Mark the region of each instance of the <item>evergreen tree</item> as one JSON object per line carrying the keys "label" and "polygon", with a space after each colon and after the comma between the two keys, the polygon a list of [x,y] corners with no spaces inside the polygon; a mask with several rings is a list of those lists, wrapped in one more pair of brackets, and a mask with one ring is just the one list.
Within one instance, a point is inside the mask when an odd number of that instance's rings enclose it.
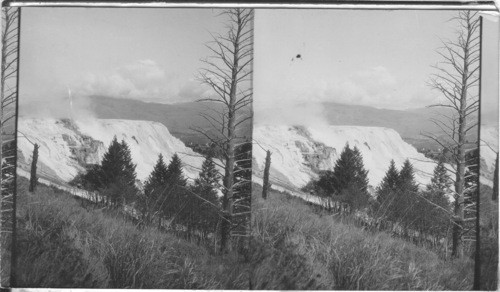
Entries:
{"label": "evergreen tree", "polygon": [[396,186],[403,190],[403,188],[409,193],[416,193],[418,190],[418,186],[415,180],[414,174],[414,170],[413,166],[410,162],[409,159],[406,159],[400,172],[396,183]]}
{"label": "evergreen tree", "polygon": [[182,168],[182,162],[178,155],[175,153],[172,158],[168,166],[167,171],[167,180],[170,184],[175,185],[182,186],[186,186],[187,182],[185,177],[184,176]]}
{"label": "evergreen tree", "polygon": [[189,199],[190,197],[187,193],[187,181],[183,173],[182,166],[182,162],[176,153],[174,154],[167,168],[167,172],[165,202],[162,206],[163,215],[167,218],[173,219],[174,228],[176,223],[181,223],[185,216],[183,212],[187,212],[186,207],[189,208]]}
{"label": "evergreen tree", "polygon": [[214,232],[218,221],[218,217],[220,209],[220,203],[217,192],[220,186],[220,175],[217,170],[214,162],[212,156],[207,156],[202,165],[202,169],[198,177],[195,181],[193,191],[198,197],[194,197],[193,204],[190,209],[192,214],[190,217],[193,225],[203,233],[206,234]]}
{"label": "evergreen tree", "polygon": [[334,191],[338,194],[342,189],[347,189],[350,184],[356,179],[357,174],[355,156],[354,152],[349,147],[347,142],[344,148],[335,164],[333,172],[333,187]]}
{"label": "evergreen tree", "polygon": [[333,198],[336,189],[335,186],[335,175],[333,171],[329,170],[324,170],[319,173],[319,178],[317,182],[312,186],[308,189],[310,189],[317,194],[316,195],[323,197],[332,198]]}
{"label": "evergreen tree", "polygon": [[363,159],[361,154],[357,147],[351,149],[347,143],[337,160],[333,171],[325,171],[321,173],[317,185],[317,189],[319,189],[319,195],[323,194],[331,198],[335,201],[343,202],[349,206],[349,210],[357,209],[366,205],[369,197],[368,190],[368,180],[367,176],[368,172],[364,167]]}
{"label": "evergreen tree", "polygon": [[450,177],[449,176],[443,159],[440,159],[433,172],[433,176],[431,179],[431,183],[427,186],[427,190],[435,192],[439,192],[446,193],[450,191],[450,187],[452,186],[452,182]]}
{"label": "evergreen tree", "polygon": [[107,151],[104,155],[100,166],[90,168],[86,175],[83,176],[83,184],[88,186],[90,190],[97,190],[113,205],[118,205],[123,204],[129,201],[135,200],[138,190],[135,185],[136,179],[135,166],[132,162],[130,151],[128,146],[123,140],[120,144],[115,135]]}
{"label": "evergreen tree", "polygon": [[102,167],[98,164],[90,164],[92,165],[87,165],[86,168],[85,172],[81,177],[81,179],[79,179],[78,175],[75,179],[75,183],[83,188],[83,189],[91,191],[96,191],[104,185],[103,181],[104,175],[102,172]]}
{"label": "evergreen tree", "polygon": [[364,167],[362,155],[357,147],[356,146],[350,151],[351,153],[350,161],[352,165],[349,169],[354,169],[352,177],[346,177],[342,175],[343,169],[336,169],[335,173],[336,178],[340,178],[344,177],[342,187],[338,187],[338,191],[341,195],[341,200],[348,204],[350,211],[361,208],[367,205],[369,200],[368,187],[368,171]]}
{"label": "evergreen tree", "polygon": [[126,184],[132,187],[135,186],[136,182],[136,166],[132,161],[132,159],[130,149],[127,143],[123,140],[122,140],[120,145],[121,147],[121,153],[122,173],[121,171],[120,177],[124,180]]}
{"label": "evergreen tree", "polygon": [[207,156],[204,162],[203,162],[201,171],[197,180],[197,183],[202,186],[208,188],[212,189],[210,190],[215,190],[219,188],[220,176],[220,175],[217,170],[214,162],[212,157],[211,156]]}
{"label": "evergreen tree", "polygon": [[377,196],[376,201],[376,216],[381,217],[386,219],[390,219],[391,215],[390,211],[395,199],[399,178],[399,173],[396,167],[394,160],[391,160],[390,165],[381,183],[376,191]]}
{"label": "evergreen tree", "polygon": [[163,155],[159,153],[158,159],[150,175],[146,181],[144,185],[144,194],[140,202],[140,206],[143,214],[148,222],[152,219],[151,216],[153,214],[160,215],[161,207],[165,200],[164,197],[168,174],[167,167],[163,159]]}
{"label": "evergreen tree", "polygon": [[123,169],[122,160],[122,153],[121,149],[122,149],[121,145],[118,141],[115,135],[107,151],[104,155],[101,164],[101,169],[103,177],[100,179],[98,188],[109,186],[117,180],[117,176],[121,174]]}
{"label": "evergreen tree", "polygon": [[441,159],[435,167],[431,181],[427,186],[427,190],[422,193],[422,197],[419,201],[416,209],[417,213],[417,219],[416,228],[422,233],[429,234],[442,237],[446,236],[446,232],[450,222],[449,216],[446,212],[450,210],[450,203],[446,196],[450,191],[452,184],[451,178],[449,176],[443,159]]}
{"label": "evergreen tree", "polygon": [[365,169],[362,155],[359,150],[355,145],[353,149],[354,159],[354,164],[356,171],[355,181],[357,186],[359,187],[360,191],[368,195],[368,182],[369,184],[368,175],[368,171]]}
{"label": "evergreen tree", "polygon": [[415,222],[415,218],[419,215],[419,211],[416,209],[417,205],[419,193],[418,194],[419,189],[414,177],[414,169],[408,158],[406,159],[400,172],[396,184],[397,188],[395,202],[392,206],[392,214],[393,216],[392,221],[399,222],[408,229]]}

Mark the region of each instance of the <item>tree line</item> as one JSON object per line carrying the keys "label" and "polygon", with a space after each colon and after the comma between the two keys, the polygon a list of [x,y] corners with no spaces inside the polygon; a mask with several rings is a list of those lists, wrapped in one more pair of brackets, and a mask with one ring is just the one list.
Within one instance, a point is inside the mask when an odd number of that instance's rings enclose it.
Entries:
{"label": "tree line", "polygon": [[[438,241],[448,236],[453,223],[453,212],[451,202],[447,197],[454,193],[452,189],[453,183],[443,158],[435,166],[430,183],[421,189],[415,180],[415,171],[411,163],[407,158],[399,171],[393,159],[391,162],[379,186],[370,192],[368,184],[368,172],[364,166],[362,154],[356,146],[352,148],[346,144],[332,170],[321,171],[319,178],[308,183],[302,190],[324,199],[326,209],[335,213],[346,215],[350,215],[357,212],[367,215],[369,219],[365,223],[380,230],[385,230],[398,233],[399,235],[420,243],[432,241],[436,246]],[[467,184],[470,188],[466,198],[472,202],[476,193],[473,187],[475,183],[474,175],[478,170],[472,165],[467,169],[468,177]],[[478,155],[476,152],[469,155]]]}
{"label": "tree line", "polygon": [[[138,180],[128,144],[123,139],[120,143],[115,135],[103,157],[101,163],[87,166],[85,171],[75,177],[71,184],[96,194],[95,202],[113,208],[123,208],[127,206],[132,206],[141,225],[153,225],[163,230],[168,229],[182,233],[189,237],[196,236],[207,243],[210,234],[215,235],[222,219],[222,202],[219,195],[222,188],[221,181],[222,177],[216,167],[216,163],[210,154],[205,155],[198,177],[190,184],[183,172],[183,163],[177,154],[173,155],[169,163],[165,162],[161,152],[149,176],[143,184]],[[236,166],[237,173],[236,180],[239,189],[235,214],[250,212],[250,178],[249,167],[242,162]],[[248,218],[243,216],[239,221],[237,215],[230,226],[230,232],[246,234],[248,226],[246,224]],[[237,149],[237,156],[249,156],[252,150],[245,144]]]}

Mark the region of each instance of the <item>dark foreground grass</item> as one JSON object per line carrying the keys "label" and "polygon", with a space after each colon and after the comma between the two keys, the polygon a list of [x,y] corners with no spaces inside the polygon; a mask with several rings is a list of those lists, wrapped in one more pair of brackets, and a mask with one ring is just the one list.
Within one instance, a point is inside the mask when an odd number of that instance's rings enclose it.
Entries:
{"label": "dark foreground grass", "polygon": [[221,257],[212,255],[204,248],[169,234],[159,232],[152,228],[139,229],[118,212],[94,208],[65,192],[39,184],[35,193],[27,193],[27,181],[21,178],[18,188],[17,229],[17,240],[16,249],[17,261],[16,278],[18,287],[31,287],[142,288],[211,289],[248,289],[248,264],[243,263],[237,256],[231,255]]}
{"label": "dark foreground grass", "polygon": [[253,289],[314,289],[331,290],[335,289],[350,290],[470,290],[472,286],[473,264],[470,259],[444,261],[434,253],[401,240],[393,238],[385,233],[368,233],[356,227],[336,222],[326,213],[316,212],[301,200],[278,192],[272,192],[266,201],[260,197],[261,187],[253,185],[252,210],[253,250],[251,281]]}

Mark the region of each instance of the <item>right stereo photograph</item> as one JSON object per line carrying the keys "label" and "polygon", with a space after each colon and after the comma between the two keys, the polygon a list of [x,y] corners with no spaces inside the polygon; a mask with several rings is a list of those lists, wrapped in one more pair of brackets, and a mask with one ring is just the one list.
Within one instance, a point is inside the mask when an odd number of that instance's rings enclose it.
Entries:
{"label": "right stereo photograph", "polygon": [[415,10],[258,10],[255,15],[254,62],[254,101],[252,203],[253,268],[249,278],[253,289],[371,290],[496,290],[498,273],[498,74],[499,28],[498,15],[469,10]]}

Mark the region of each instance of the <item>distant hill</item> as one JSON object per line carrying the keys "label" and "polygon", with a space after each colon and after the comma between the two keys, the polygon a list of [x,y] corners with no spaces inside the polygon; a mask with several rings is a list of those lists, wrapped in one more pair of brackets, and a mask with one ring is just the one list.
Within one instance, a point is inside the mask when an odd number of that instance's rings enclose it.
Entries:
{"label": "distant hill", "polygon": [[[98,118],[109,119],[124,119],[156,121],[165,125],[173,135],[186,143],[204,143],[209,142],[206,138],[192,130],[193,127],[199,127],[208,133],[214,133],[213,128],[199,113],[222,109],[219,103],[198,102],[191,102],[171,104],[149,103],[136,100],[112,98],[101,96],[90,97],[92,110],[96,113]],[[438,144],[421,134],[428,132],[439,136],[443,139],[447,136],[432,122],[433,118],[440,118],[440,114],[446,114],[448,110],[441,108],[425,108],[406,110],[397,110],[379,109],[367,106],[341,104],[337,103],[322,103],[323,113],[330,125],[370,126],[391,128],[397,131],[404,141],[411,144],[420,151],[422,148],[431,149],[439,148]],[[252,124],[249,120],[241,129],[241,133],[247,136],[251,135]],[[470,139],[474,140],[477,136],[476,131],[471,131]]]}
{"label": "distant hill", "polygon": [[[195,127],[203,130],[203,132],[212,134],[216,133],[213,126],[199,114],[203,113],[207,114],[222,110],[222,105],[214,102],[192,102],[169,104],[151,103],[135,100],[97,96],[92,96],[90,99],[91,108],[98,118],[105,119],[123,119],[153,121],[161,123],[167,127],[171,134],[180,139],[185,143],[207,143],[208,139],[201,134],[193,130]],[[251,120],[240,127],[240,135],[250,137],[252,128]]]}
{"label": "distant hill", "polygon": [[[390,128],[396,130],[404,140],[420,150],[422,148],[433,149],[440,146],[436,143],[422,134],[426,133],[430,133],[440,136],[443,140],[446,136],[437,125],[432,122],[432,119],[443,119],[443,115],[450,114],[449,110],[442,108],[423,108],[407,110],[398,110],[378,109],[373,107],[356,105],[350,105],[334,103],[323,103],[324,113],[330,125],[372,126]],[[472,129],[470,139],[473,140],[477,138],[477,133]]]}

